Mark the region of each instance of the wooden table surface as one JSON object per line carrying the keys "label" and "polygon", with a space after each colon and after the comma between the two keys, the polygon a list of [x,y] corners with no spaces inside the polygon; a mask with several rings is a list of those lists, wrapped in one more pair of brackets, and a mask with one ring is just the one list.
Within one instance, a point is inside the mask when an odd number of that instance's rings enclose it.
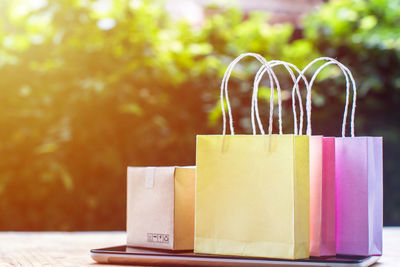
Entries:
{"label": "wooden table surface", "polygon": [[[63,266],[114,266],[112,265],[98,265],[91,259],[89,249],[120,245],[125,244],[125,232],[0,232],[0,266]],[[384,244],[384,254],[375,266],[400,266],[400,227],[385,227],[383,236]]]}

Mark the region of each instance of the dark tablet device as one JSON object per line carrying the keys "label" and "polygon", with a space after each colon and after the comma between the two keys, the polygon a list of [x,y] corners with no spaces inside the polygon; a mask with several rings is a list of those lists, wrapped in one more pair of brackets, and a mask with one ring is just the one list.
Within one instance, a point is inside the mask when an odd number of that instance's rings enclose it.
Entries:
{"label": "dark tablet device", "polygon": [[192,252],[181,251],[179,252],[128,247],[126,246],[118,246],[91,250],[91,256],[96,262],[114,264],[137,265],[147,265],[160,266],[164,265],[175,266],[251,266],[343,266],[369,266],[375,263],[379,258],[379,256],[361,256],[339,255],[332,257],[310,257],[309,259],[295,260],[288,260],[264,258],[252,257],[241,257],[201,254],[195,254]]}

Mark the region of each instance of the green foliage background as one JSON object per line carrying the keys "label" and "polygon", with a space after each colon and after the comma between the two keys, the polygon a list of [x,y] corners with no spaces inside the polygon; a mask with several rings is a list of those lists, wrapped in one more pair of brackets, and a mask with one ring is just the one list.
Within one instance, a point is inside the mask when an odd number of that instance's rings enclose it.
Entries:
{"label": "green foliage background", "polygon": [[[332,56],[349,66],[358,83],[359,93],[356,117],[356,135],[376,135],[384,137],[385,225],[400,225],[400,169],[397,163],[397,156],[400,152],[399,136],[400,72],[400,5],[399,1],[368,0],[331,1],[305,19],[303,37],[295,38],[293,26],[286,24],[268,25],[265,13],[254,13],[245,18],[239,10],[212,8],[202,27],[192,27],[186,22],[171,20],[158,1],[116,1],[105,11],[91,1],[49,0],[42,5],[28,8],[25,1],[0,1],[0,176],[0,230],[68,230],[125,229],[125,166],[193,165],[195,158],[195,134],[212,134],[221,132],[221,115],[218,104],[219,84],[227,66],[238,54],[251,51],[262,54],[268,59],[280,59],[290,61],[302,68],[312,59],[320,55]],[[344,80],[336,68],[321,72],[313,97],[313,132],[339,136],[344,103]],[[254,60],[244,60],[235,70],[230,83],[230,92],[237,132],[250,132],[249,111],[251,84],[259,64]],[[291,101],[284,102],[284,131],[292,131]],[[284,71],[279,71],[284,90],[291,88]],[[267,118],[267,102],[260,101],[264,122]],[[99,27],[106,20],[113,26],[106,30]],[[268,88],[263,86],[260,97],[268,96]]]}

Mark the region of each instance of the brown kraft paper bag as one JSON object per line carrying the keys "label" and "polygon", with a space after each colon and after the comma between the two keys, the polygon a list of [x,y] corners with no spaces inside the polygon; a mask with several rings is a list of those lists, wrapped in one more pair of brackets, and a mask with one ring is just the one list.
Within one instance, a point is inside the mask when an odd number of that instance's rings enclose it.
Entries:
{"label": "brown kraft paper bag", "polygon": [[131,246],[173,250],[193,250],[194,238],[194,197],[195,175],[195,167],[128,167],[127,174],[127,245]]}

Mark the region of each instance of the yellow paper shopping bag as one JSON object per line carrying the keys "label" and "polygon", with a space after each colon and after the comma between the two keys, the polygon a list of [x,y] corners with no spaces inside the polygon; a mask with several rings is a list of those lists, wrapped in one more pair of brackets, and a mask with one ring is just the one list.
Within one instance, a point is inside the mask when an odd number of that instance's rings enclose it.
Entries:
{"label": "yellow paper shopping bag", "polygon": [[[195,253],[201,253],[293,259],[307,258],[309,254],[309,149],[308,136],[282,135],[273,135],[271,126],[268,135],[234,135],[232,119],[227,88],[228,79],[234,65],[242,58],[249,55],[254,56],[268,68],[268,64],[260,55],[250,54],[243,54],[231,63],[226,72],[221,87],[221,106],[224,107],[222,97],[225,93],[230,121],[231,135],[225,135],[225,124],[222,135],[197,135],[196,161],[197,167],[195,202],[195,240],[194,249]],[[269,68],[272,95],[275,82],[280,97],[279,84],[273,71]],[[225,123],[225,112],[222,108],[223,118]],[[253,122],[253,133],[255,133],[255,127]]]}

